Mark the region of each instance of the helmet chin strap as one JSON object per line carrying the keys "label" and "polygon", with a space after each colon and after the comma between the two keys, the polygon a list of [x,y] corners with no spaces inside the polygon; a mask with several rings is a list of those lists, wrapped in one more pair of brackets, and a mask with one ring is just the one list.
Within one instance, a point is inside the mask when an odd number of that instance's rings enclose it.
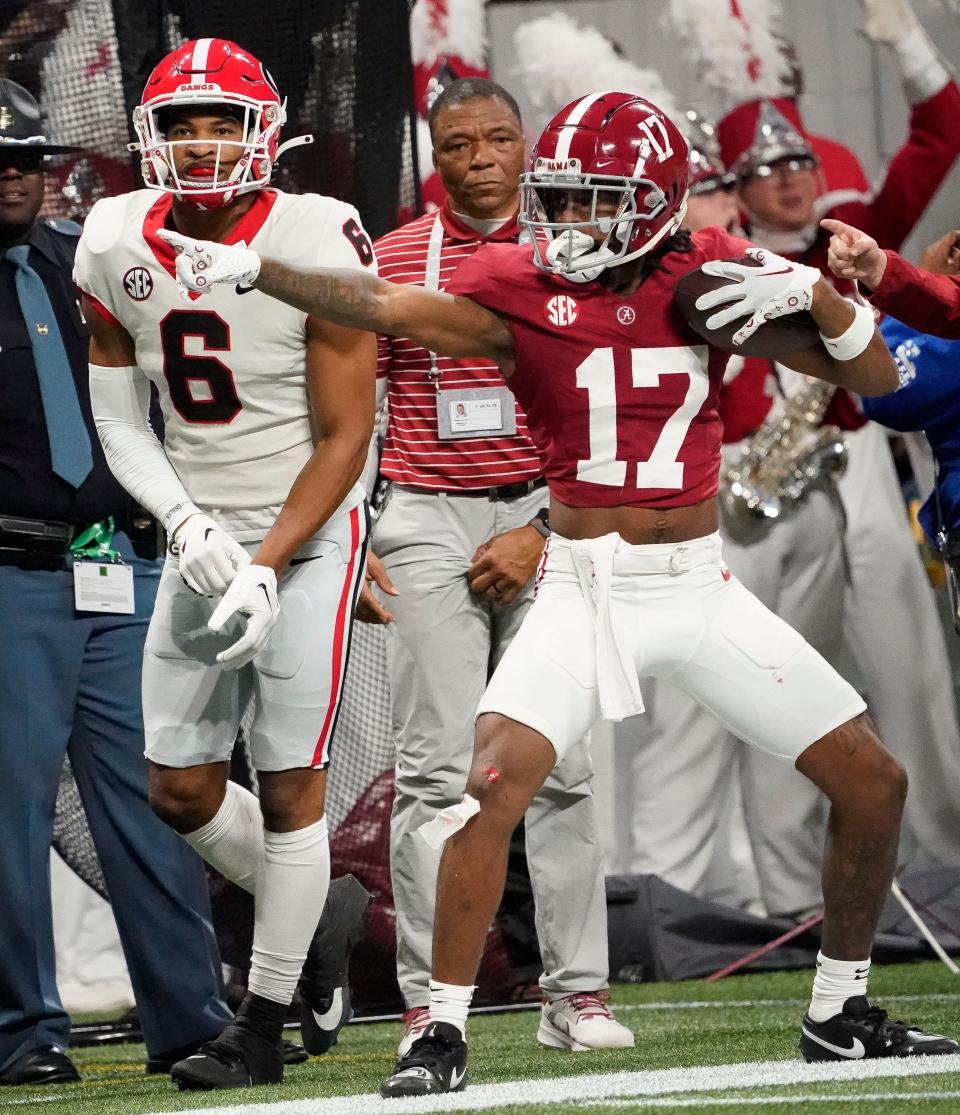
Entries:
{"label": "helmet chin strap", "polygon": [[[598,247],[594,239],[586,233],[579,230],[571,229],[563,232],[550,243],[545,254],[555,273],[572,282],[583,283],[596,279],[617,256],[612,250],[605,246]],[[578,264],[577,270],[570,269],[575,259]],[[578,265],[588,262],[590,266],[582,267]]]}

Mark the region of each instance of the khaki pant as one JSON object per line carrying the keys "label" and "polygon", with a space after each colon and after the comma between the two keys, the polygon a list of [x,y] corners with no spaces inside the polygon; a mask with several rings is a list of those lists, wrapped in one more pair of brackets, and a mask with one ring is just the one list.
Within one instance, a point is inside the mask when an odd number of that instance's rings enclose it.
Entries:
{"label": "khaki pant", "polygon": [[[545,489],[511,501],[421,493],[394,486],[373,532],[372,550],[382,559],[400,595],[386,601],[396,620],[388,629],[387,650],[395,731],[398,741],[396,792],[391,829],[391,868],[397,917],[398,979],[407,1007],[427,1005],[436,879],[440,855],[416,833],[419,826],[462,797],[472,755],[475,711],[488,679],[519,626],[532,600],[532,583],[512,606],[502,607],[474,597],[464,576],[477,547],[494,535],[526,523],[546,501]],[[608,977],[604,872],[591,787],[592,771],[586,743],[582,740],[556,769],[527,810],[525,821],[527,856],[536,904],[536,927],[545,971],[540,983],[551,995],[606,988]]]}

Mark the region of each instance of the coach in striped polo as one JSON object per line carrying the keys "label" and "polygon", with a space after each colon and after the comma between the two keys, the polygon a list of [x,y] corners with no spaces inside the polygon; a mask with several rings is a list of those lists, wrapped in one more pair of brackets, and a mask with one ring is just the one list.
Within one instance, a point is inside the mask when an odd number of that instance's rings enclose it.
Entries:
{"label": "coach in striped polo", "polygon": [[[406,339],[381,337],[378,374],[387,391],[389,418],[379,469],[390,487],[373,535],[369,574],[388,594],[389,609],[367,587],[357,617],[388,624],[388,659],[398,745],[396,792],[391,831],[391,869],[397,917],[398,977],[407,1009],[400,1054],[405,1054],[427,1024],[435,889],[439,854],[416,831],[440,810],[461,800],[472,753],[475,710],[491,674],[532,601],[534,575],[545,543],[547,490],[523,414],[493,362],[439,357]],[[608,974],[604,872],[591,789],[592,770],[586,746],[579,746],[557,767],[526,814],[526,848],[536,905],[536,927],[545,970],[540,980],[544,1000],[537,1038],[545,1045],[577,1049],[633,1046],[633,1034],[613,1018],[605,1005]],[[470,78],[450,83],[431,105],[430,122],[434,161],[449,197],[443,208],[401,227],[375,243],[382,276],[441,291],[459,264],[485,242],[517,240],[518,183],[526,153],[518,107],[512,95],[490,80]]]}

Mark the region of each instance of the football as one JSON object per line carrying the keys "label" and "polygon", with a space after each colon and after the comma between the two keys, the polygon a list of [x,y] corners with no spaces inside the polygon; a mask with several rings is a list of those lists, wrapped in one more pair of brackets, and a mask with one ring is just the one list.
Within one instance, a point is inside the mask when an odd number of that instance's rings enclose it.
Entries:
{"label": "football", "polygon": [[[808,310],[787,315],[764,323],[741,345],[733,344],[733,336],[747,319],[741,317],[718,329],[707,328],[706,320],[723,307],[717,307],[707,310],[698,310],[694,304],[701,295],[739,280],[706,275],[698,267],[684,274],[676,283],[673,297],[680,314],[696,333],[715,346],[727,352],[740,355],[778,359],[819,344],[819,329]],[[749,266],[757,266],[756,262],[746,257],[728,261]]]}

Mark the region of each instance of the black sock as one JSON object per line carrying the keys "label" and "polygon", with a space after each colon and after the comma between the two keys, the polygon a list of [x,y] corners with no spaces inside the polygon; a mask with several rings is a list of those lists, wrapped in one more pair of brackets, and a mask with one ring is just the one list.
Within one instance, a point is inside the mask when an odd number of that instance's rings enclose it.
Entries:
{"label": "black sock", "polygon": [[267,1040],[273,1042],[280,1041],[289,1006],[260,996],[248,991],[236,1013],[235,1022],[241,1027],[257,1034]]}

